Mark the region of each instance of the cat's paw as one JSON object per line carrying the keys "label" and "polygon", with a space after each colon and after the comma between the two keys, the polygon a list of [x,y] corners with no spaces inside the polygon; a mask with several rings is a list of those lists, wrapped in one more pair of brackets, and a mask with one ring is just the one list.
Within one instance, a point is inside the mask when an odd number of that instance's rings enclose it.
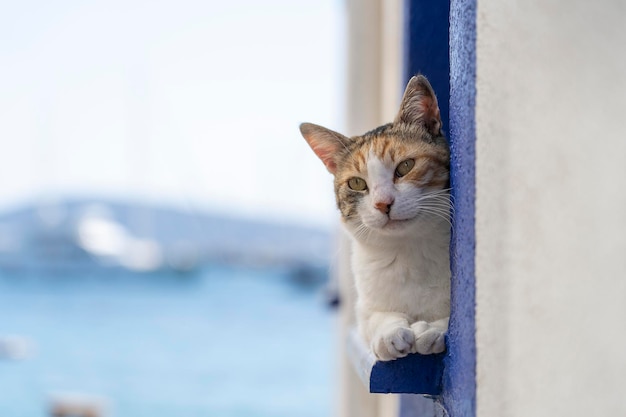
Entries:
{"label": "cat's paw", "polygon": [[411,353],[414,347],[415,335],[411,329],[403,327],[395,327],[388,331],[382,333],[372,341],[372,348],[377,358],[383,361],[388,361],[403,357]]}
{"label": "cat's paw", "polygon": [[426,322],[422,321],[417,322],[412,324],[411,327],[415,337],[415,343],[412,352],[415,353],[419,353],[424,355],[431,354],[440,353],[445,350],[445,338],[446,330],[433,326]]}

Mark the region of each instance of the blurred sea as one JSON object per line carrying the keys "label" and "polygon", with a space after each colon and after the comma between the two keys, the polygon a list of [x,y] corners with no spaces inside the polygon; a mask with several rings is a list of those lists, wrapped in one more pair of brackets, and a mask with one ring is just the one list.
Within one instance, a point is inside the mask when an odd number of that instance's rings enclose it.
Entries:
{"label": "blurred sea", "polygon": [[175,273],[94,275],[0,276],[0,336],[17,335],[26,343],[26,357],[18,360],[0,359],[0,417],[45,417],[51,396],[74,393],[104,397],[111,417],[278,416],[329,416],[333,390],[332,317],[321,298],[319,285],[292,281],[288,273],[280,270],[222,266],[210,266],[192,275],[180,275]]}

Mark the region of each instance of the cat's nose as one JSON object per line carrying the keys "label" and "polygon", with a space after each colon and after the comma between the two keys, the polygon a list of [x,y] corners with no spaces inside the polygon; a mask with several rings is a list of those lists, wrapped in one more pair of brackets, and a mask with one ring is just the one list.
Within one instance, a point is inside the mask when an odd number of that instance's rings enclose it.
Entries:
{"label": "cat's nose", "polygon": [[392,198],[391,200],[381,201],[376,202],[374,205],[376,209],[380,211],[384,214],[389,214],[392,205],[394,201]]}

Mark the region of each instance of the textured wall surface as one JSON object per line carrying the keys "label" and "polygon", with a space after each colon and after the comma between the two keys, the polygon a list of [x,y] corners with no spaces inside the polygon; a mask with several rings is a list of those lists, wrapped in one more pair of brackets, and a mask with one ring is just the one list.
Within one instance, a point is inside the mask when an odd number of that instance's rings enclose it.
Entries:
{"label": "textured wall surface", "polygon": [[626,416],[626,337],[623,332],[626,315],[626,123],[626,5],[623,1],[541,0],[480,0],[477,26],[476,179],[477,415],[483,417]]}
{"label": "textured wall surface", "polygon": [[475,278],[474,274],[475,242],[474,224],[475,178],[475,142],[476,142],[474,114],[476,90],[475,86],[476,70],[475,46],[476,42],[476,0],[453,0],[450,5],[450,136],[451,156],[451,184],[455,210],[453,235],[451,245],[452,287],[452,310],[448,341],[448,354],[444,361],[445,367],[443,382],[442,402],[450,417],[470,417],[475,415],[476,389],[476,378],[475,319]]}

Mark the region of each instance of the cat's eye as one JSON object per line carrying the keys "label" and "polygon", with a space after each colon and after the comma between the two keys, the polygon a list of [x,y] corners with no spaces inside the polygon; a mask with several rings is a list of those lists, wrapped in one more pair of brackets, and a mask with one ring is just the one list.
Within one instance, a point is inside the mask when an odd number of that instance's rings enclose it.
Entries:
{"label": "cat's eye", "polygon": [[365,181],[361,178],[357,177],[353,177],[348,180],[348,185],[350,189],[357,191],[363,191],[367,189],[367,185]]}
{"label": "cat's eye", "polygon": [[396,169],[395,172],[395,176],[399,178],[405,176],[413,168],[415,164],[415,160],[413,159],[407,159],[399,164]]}

